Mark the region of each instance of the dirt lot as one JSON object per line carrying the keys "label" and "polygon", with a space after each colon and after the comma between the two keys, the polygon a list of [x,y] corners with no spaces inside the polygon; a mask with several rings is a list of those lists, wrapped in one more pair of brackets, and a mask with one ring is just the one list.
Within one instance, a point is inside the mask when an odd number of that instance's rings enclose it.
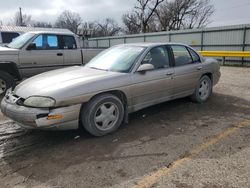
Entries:
{"label": "dirt lot", "polygon": [[15,187],[21,188],[26,187],[46,188],[55,187],[70,187],[75,188],[84,187],[152,187],[187,188],[198,187],[202,188],[237,187],[250,187],[250,120],[250,68],[244,68],[222,67],[222,77],[220,83],[215,87],[213,95],[207,103],[201,105],[192,103],[189,99],[181,99],[151,107],[131,115],[129,125],[125,125],[115,134],[101,138],[94,138],[83,132],[78,131],[56,132],[29,131],[21,129],[14,123],[0,115],[0,188]]}

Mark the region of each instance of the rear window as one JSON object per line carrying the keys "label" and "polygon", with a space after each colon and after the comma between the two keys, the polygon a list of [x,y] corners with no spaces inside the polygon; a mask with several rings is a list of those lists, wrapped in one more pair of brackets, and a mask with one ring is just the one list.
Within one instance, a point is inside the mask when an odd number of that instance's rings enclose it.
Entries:
{"label": "rear window", "polygon": [[63,36],[63,49],[76,49],[77,47],[75,39],[73,36]]}
{"label": "rear window", "polygon": [[13,39],[19,36],[19,34],[14,32],[2,32],[1,35],[3,44],[4,43],[9,43],[13,41]]}
{"label": "rear window", "polygon": [[201,62],[199,55],[193,50],[189,48],[188,49],[192,57],[194,63]]}
{"label": "rear window", "polygon": [[193,61],[192,57],[191,57],[189,52],[185,46],[178,45],[174,45],[170,47],[172,47],[172,48],[175,60],[175,66],[181,66],[193,63]]}

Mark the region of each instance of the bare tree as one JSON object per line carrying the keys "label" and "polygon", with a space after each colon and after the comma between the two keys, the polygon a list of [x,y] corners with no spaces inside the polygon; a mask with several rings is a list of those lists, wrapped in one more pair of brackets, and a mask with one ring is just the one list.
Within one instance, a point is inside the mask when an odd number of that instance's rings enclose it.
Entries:
{"label": "bare tree", "polygon": [[82,20],[79,14],[74,12],[68,11],[70,10],[66,10],[60,14],[55,23],[55,27],[62,28],[66,28],[70,30],[75,33],[77,33],[77,30],[80,25],[81,25],[82,21]]}
{"label": "bare tree", "polygon": [[164,0],[137,0],[138,4],[138,5],[135,6],[135,12],[138,17],[139,17],[141,25],[141,30],[144,34],[145,33],[149,31],[149,22],[152,21],[154,14],[157,8]]}
{"label": "bare tree", "polygon": [[39,22],[33,22],[32,26],[35,27],[48,28],[52,28],[52,24],[48,22],[41,22],[37,21]]}
{"label": "bare tree", "polygon": [[97,30],[98,29],[96,25],[96,22],[85,22],[81,25],[80,30],[82,31],[82,35],[89,37],[93,37],[96,36]]}
{"label": "bare tree", "polygon": [[123,22],[126,28],[128,34],[129,33],[133,33],[139,29],[137,28],[140,28],[140,32],[144,33],[152,31],[152,28],[149,27],[157,25],[153,22],[155,22],[154,16],[155,18],[155,12],[157,8],[164,0],[137,0],[137,4],[136,4],[132,13],[130,13],[123,15]]}
{"label": "bare tree", "polygon": [[173,4],[168,1],[167,1],[161,5],[156,11],[156,13],[159,23],[160,27],[159,30],[163,31],[172,30],[172,26],[175,21],[174,14],[175,12]]}
{"label": "bare tree", "polygon": [[122,20],[124,24],[123,32],[127,34],[133,34],[140,33],[141,29],[141,26],[140,21],[136,14],[134,13],[127,13],[122,16]]}
{"label": "bare tree", "polygon": [[32,16],[27,14],[22,14],[21,9],[19,9],[21,10],[16,12],[12,22],[13,22],[14,25],[19,26],[28,26],[32,24]]}
{"label": "bare tree", "polygon": [[210,19],[213,14],[214,14],[215,10],[214,6],[210,4],[210,0],[203,0],[199,1],[198,0],[195,4],[194,2],[194,11],[188,16],[187,17],[184,23],[184,27],[187,28],[191,29],[194,28],[201,28],[207,26],[211,21]]}
{"label": "bare tree", "polygon": [[121,33],[121,28],[114,19],[110,18],[106,18],[104,21],[100,22],[96,22],[96,31],[95,35],[100,36],[111,36],[118,35],[120,31]]}
{"label": "bare tree", "polygon": [[210,0],[176,0],[172,1],[167,1],[160,6],[159,7],[156,11],[157,16],[161,27],[161,30],[176,30],[188,28],[190,29],[203,27],[210,23],[210,18],[212,14],[213,14],[215,10],[213,5],[211,5]]}
{"label": "bare tree", "polygon": [[83,32],[84,33],[90,32],[91,30],[91,36],[94,37],[95,37],[114,36],[119,34],[121,32],[121,28],[115,20],[111,18],[107,18],[102,21],[86,22],[83,24],[81,29]]}

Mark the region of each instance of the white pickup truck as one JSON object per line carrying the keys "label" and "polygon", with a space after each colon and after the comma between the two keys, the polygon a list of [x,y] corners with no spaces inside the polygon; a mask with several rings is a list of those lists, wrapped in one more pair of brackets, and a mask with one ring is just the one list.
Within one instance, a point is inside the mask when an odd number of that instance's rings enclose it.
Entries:
{"label": "white pickup truck", "polygon": [[77,36],[70,32],[38,31],[32,31],[24,34],[18,37],[12,42],[4,47],[0,47],[0,95],[4,94],[9,87],[14,87],[16,82],[28,77],[47,71],[64,67],[77,65],[81,65],[86,63],[99,53],[102,49],[81,49],[79,41]]}

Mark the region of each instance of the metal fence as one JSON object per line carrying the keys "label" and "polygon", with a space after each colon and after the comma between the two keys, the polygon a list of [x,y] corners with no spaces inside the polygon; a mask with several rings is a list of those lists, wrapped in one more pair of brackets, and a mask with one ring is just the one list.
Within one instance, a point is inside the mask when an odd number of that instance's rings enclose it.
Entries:
{"label": "metal fence", "polygon": [[[176,31],[161,32],[141,34],[110,37],[94,38],[90,38],[88,41],[88,46],[92,48],[107,48],[114,45],[126,43],[149,42],[172,42],[183,43],[187,44],[200,51],[250,51],[250,24],[243,25],[239,25],[219,27],[199,29],[184,30]],[[227,58],[226,62],[232,64],[241,62],[241,64],[250,64],[250,58],[231,58]]]}

